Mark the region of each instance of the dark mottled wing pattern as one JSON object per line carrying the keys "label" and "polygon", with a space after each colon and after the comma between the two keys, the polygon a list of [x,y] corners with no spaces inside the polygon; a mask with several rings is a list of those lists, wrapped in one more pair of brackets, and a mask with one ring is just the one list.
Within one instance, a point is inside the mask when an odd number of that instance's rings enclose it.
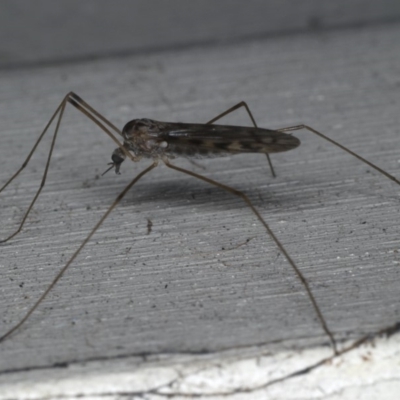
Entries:
{"label": "dark mottled wing pattern", "polygon": [[172,155],[178,155],[192,157],[213,157],[231,154],[244,153],[271,153],[287,151],[297,147],[300,143],[299,139],[291,135],[273,130],[259,128],[223,125],[205,124],[167,123],[163,123],[162,129],[157,134],[157,138],[165,141],[168,145],[166,152]]}

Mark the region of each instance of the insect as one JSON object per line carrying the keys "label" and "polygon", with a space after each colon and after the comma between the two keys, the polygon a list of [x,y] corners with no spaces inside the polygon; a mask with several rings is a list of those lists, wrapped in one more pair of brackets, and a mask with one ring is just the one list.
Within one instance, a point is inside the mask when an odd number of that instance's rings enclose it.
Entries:
{"label": "insect", "polygon": [[[145,175],[161,163],[170,168],[208,183],[241,198],[252,211],[286,259],[301,282],[320,322],[322,328],[329,339],[334,352],[338,353],[336,341],[304,276],[281,242],[246,195],[240,191],[199,174],[172,164],[171,160],[178,156],[191,157],[215,157],[243,153],[261,153],[266,154],[272,174],[276,175],[268,154],[296,149],[301,142],[290,133],[302,129],[307,130],[319,136],[355,157],[397,184],[400,183],[396,178],[367,160],[307,125],[298,125],[276,130],[258,128],[250,109],[245,102],[241,102],[204,124],[177,123],[161,122],[148,119],[136,119],[128,122],[121,131],[86,102],[72,91],[64,97],[22,165],[1,188],[0,193],[20,174],[27,164],[52,123],[57,120],[41,183],[36,193],[16,230],[0,242],[7,242],[21,231],[29,215],[45,184],[55,144],[66,105],[71,104],[101,128],[118,146],[112,154],[112,161],[106,172],[112,169],[119,173],[122,164],[127,157],[136,163],[146,157],[152,164],[141,172],[124,188],[71,257],[57,274],[51,283],[17,324],[13,326],[0,337],[0,342],[11,336],[21,327],[44,300],[100,226],[129,190]],[[214,124],[218,119],[242,107],[244,107],[253,123],[253,127],[245,127]],[[147,231],[151,233],[151,223]],[[121,144],[119,137],[124,140]]]}

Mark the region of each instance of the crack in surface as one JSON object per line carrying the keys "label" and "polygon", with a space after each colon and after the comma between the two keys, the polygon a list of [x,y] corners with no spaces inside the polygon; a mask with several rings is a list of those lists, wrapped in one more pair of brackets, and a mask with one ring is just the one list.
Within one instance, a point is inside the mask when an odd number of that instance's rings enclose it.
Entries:
{"label": "crack in surface", "polygon": [[[238,387],[231,390],[206,392],[196,391],[191,392],[176,390],[176,386],[183,384],[186,379],[213,368],[224,369],[224,363],[216,362],[201,368],[197,368],[186,374],[179,368],[174,369],[177,376],[165,383],[160,384],[150,389],[143,391],[111,391],[100,393],[76,393],[72,395],[61,395],[51,396],[51,398],[58,399],[81,398],[90,398],[94,396],[101,398],[114,397],[140,399],[155,398],[155,397],[168,399],[176,397],[189,399],[196,398],[226,397],[243,394],[252,394],[272,386],[289,380],[299,376],[308,374],[324,365],[330,364],[339,357],[354,350],[364,344],[373,342],[376,338],[381,337],[389,338],[400,331],[400,321],[390,326],[373,333],[365,335],[351,344],[339,351],[338,354],[334,354],[306,367],[302,368],[278,378],[272,379],[258,385],[246,387]],[[323,393],[328,398],[337,395],[346,390],[346,387],[329,394]],[[396,379],[391,378],[387,378],[379,381],[396,381]],[[366,384],[373,387],[378,381]],[[236,357],[238,362],[244,360]],[[8,400],[13,400],[13,398],[8,398]],[[367,386],[363,384],[363,387]]]}

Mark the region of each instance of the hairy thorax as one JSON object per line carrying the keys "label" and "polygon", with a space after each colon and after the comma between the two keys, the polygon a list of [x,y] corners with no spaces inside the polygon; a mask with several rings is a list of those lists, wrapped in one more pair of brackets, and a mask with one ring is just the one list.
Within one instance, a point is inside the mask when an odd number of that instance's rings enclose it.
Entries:
{"label": "hairy thorax", "polygon": [[156,159],[161,158],[166,155],[166,151],[168,144],[164,139],[162,133],[166,128],[162,122],[160,122],[148,119],[136,119],[127,123],[123,129],[122,133],[124,140],[124,147],[133,153],[136,157],[140,158],[144,157]]}

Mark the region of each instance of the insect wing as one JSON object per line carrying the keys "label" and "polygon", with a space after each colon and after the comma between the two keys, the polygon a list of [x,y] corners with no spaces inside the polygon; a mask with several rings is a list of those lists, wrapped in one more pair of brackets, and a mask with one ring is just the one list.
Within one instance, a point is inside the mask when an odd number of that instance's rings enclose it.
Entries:
{"label": "insect wing", "polygon": [[252,127],[245,127],[225,125],[170,123],[165,123],[164,128],[159,134],[168,145],[169,151],[176,154],[186,155],[215,156],[227,154],[244,153],[270,153],[286,151],[298,147],[300,143],[299,139],[291,135],[272,130]]}

